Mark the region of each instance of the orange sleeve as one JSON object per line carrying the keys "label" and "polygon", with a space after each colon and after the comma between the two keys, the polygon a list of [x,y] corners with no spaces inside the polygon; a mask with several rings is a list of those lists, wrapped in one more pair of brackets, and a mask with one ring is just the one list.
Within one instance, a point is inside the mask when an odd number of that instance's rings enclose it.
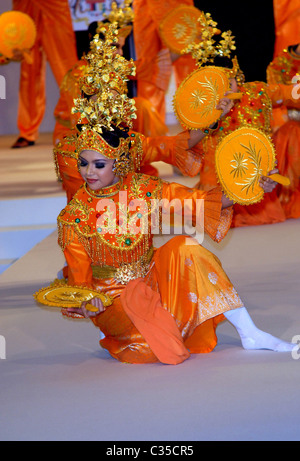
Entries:
{"label": "orange sleeve", "polygon": [[188,147],[189,133],[190,132],[186,131],[174,136],[145,137],[143,140],[143,154],[142,165],[148,164],[153,162],[160,161],[170,164],[179,168],[184,175],[194,176],[200,172],[200,158],[198,154]]}
{"label": "orange sleeve", "polygon": [[[78,240],[76,233],[72,229],[72,239],[70,243],[64,247],[64,253],[68,267],[68,285],[82,286],[82,285],[86,286],[93,287],[92,276],[91,260],[84,249],[82,244]],[[68,234],[68,239],[70,238],[70,234]]]}
{"label": "orange sleeve", "polygon": [[[203,213],[203,220],[204,230],[214,241],[219,242],[224,238],[230,228],[233,211],[232,207],[227,208],[222,210],[222,193],[221,188],[217,187],[209,191],[203,191],[196,189],[191,189],[176,183],[164,183],[162,197],[167,200],[163,205],[163,213],[167,211],[169,207],[174,205],[174,214],[184,213],[184,218],[191,218],[193,224],[197,226],[200,216],[196,216],[198,212]],[[174,204],[171,204],[172,200],[176,200]],[[197,200],[201,200],[202,198],[203,202],[197,202]]]}
{"label": "orange sleeve", "polygon": [[[300,94],[296,90],[296,86],[292,84],[291,85],[277,84],[271,84],[266,86],[266,91],[272,102],[273,107],[284,105],[289,107],[300,108]],[[296,97],[298,93],[298,98]]]}

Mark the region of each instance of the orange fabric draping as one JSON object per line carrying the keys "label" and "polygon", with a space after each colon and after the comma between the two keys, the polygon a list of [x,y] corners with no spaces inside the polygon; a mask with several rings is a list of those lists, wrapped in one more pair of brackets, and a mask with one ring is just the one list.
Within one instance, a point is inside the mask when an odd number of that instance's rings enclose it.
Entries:
{"label": "orange fabric draping", "polygon": [[[109,295],[113,298],[113,304],[102,313],[93,318],[93,322],[106,337],[100,340],[101,346],[109,351],[112,356],[123,362],[143,363],[160,361],[164,363],[175,364],[187,359],[191,353],[209,352],[217,345],[216,328],[217,324],[224,319],[223,312],[242,306],[242,302],[224,271],[218,258],[189,236],[174,237],[161,247],[154,250],[147,272],[142,278],[138,276],[135,281],[124,284],[117,283],[114,277],[99,276],[100,267],[118,268],[122,267],[121,261],[140,261],[143,255],[138,252],[152,245],[153,237],[151,226],[148,235],[148,246],[143,244],[137,250],[142,235],[126,233],[125,246],[122,246],[119,232],[113,235],[108,231],[100,239],[96,231],[98,215],[97,203],[101,197],[93,195],[87,188],[81,188],[59,216],[59,242],[64,252],[68,266],[68,283],[74,285],[86,285]],[[204,200],[204,228],[214,240],[219,241],[225,236],[229,228],[232,215],[231,209],[221,210],[221,192],[219,188],[209,192],[190,189],[175,183],[166,183],[157,178],[150,178],[144,175],[130,174],[123,180],[122,189],[127,191],[127,207],[136,195],[144,197],[149,206],[153,197],[170,201],[176,198],[183,203],[188,198],[194,202],[198,199]],[[105,194],[115,192],[110,198],[118,209],[121,192],[117,184],[106,189]],[[152,213],[145,219],[152,220]],[[128,238],[132,247],[128,247]],[[117,211],[116,223],[119,215]]]}
{"label": "orange fabric draping", "polygon": [[[157,76],[152,82],[148,79],[138,78],[138,95],[148,99],[152,103],[159,113],[163,120],[165,119],[165,94],[168,88],[169,83],[172,71],[172,66],[170,53],[163,43],[159,33],[159,25],[164,16],[171,10],[181,4],[193,6],[193,0],[183,0],[179,2],[176,0],[168,0],[164,1],[156,0],[134,0],[133,5],[135,15],[134,26],[134,34],[135,46],[138,59],[142,59],[151,58],[149,68],[151,74]],[[181,57],[173,63],[175,75],[175,79],[177,86],[195,67],[194,60],[190,57]]]}
{"label": "orange fabric draping", "polygon": [[45,88],[46,68],[46,58],[49,63],[57,83],[59,87],[63,78],[67,71],[74,65],[77,60],[76,44],[68,2],[67,0],[13,0],[13,9],[27,14],[32,18],[36,25],[37,31],[37,36],[36,41],[31,51],[33,63],[29,64],[23,59],[21,66],[18,119],[18,126],[21,136],[33,142],[38,136],[38,130],[44,115],[46,104]]}
{"label": "orange fabric draping", "polygon": [[273,4],[275,27],[275,40],[274,57],[276,57],[282,50],[290,45],[296,44],[300,42],[299,29],[300,31],[300,0],[273,0]]}
{"label": "orange fabric draping", "polygon": [[[271,136],[271,126],[272,108],[284,104],[296,105],[300,103],[292,99],[292,90],[293,86],[287,85],[268,85],[262,82],[249,82],[240,87],[239,90],[243,95],[241,99],[235,103],[234,107],[225,118],[220,120],[218,130],[205,138],[198,145],[198,150],[203,153],[200,175],[200,183],[199,187],[203,189],[208,189],[218,184],[215,168],[215,151],[216,147],[220,141],[225,136],[239,127],[249,125],[259,129],[269,136]],[[232,222],[232,227],[267,224],[284,221],[286,217],[276,191],[271,192],[273,193],[266,194],[261,202],[247,206],[241,206],[237,204],[234,207],[234,216]]]}
{"label": "orange fabric draping", "polygon": [[[300,217],[300,187],[299,183],[300,171],[300,113],[299,109],[294,110],[293,105],[287,104],[287,106],[273,109],[273,121],[272,125],[273,131],[273,141],[275,146],[279,169],[282,174],[289,177],[291,184],[287,187],[278,186],[278,196],[287,218],[296,218]],[[296,47],[293,46],[281,51],[275,59],[269,65],[267,71],[267,79],[268,83],[291,84],[294,77],[300,73],[300,56],[296,52]],[[299,93],[299,79],[298,81],[298,95]]]}
{"label": "orange fabric draping", "polygon": [[[273,84],[281,84],[288,85],[292,84],[292,79],[297,75],[299,75],[300,69],[300,55],[296,54],[295,50],[291,47],[289,47],[280,51],[278,54],[268,66],[267,69],[267,82],[269,85]],[[289,104],[282,106],[273,108],[272,128],[273,132],[277,132],[275,131],[286,122],[288,121],[288,110]],[[300,35],[298,38],[298,43],[300,40]]]}
{"label": "orange fabric draping", "polygon": [[300,135],[300,120],[290,120],[278,129],[274,136],[274,143],[276,150],[278,164],[278,168],[283,175],[289,177],[291,184],[287,187],[279,186],[277,192],[283,209],[285,214],[286,218],[300,218]]}

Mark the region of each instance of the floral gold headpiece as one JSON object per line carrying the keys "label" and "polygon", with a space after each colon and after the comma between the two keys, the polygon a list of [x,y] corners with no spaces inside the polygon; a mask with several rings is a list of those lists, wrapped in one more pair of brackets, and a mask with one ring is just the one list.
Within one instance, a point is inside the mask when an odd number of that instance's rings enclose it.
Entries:
{"label": "floral gold headpiece", "polygon": [[[110,13],[102,15],[111,23],[116,23],[118,28],[119,36],[125,38],[131,33],[132,29],[132,25],[134,18],[134,14],[133,10],[131,6],[133,0],[125,0],[122,6],[119,8],[116,2],[112,2],[111,9]],[[109,24],[102,22],[98,22],[98,30],[102,27],[106,28]]]}
{"label": "floral gold headpiece", "polygon": [[[236,50],[234,38],[230,30],[220,34],[220,30],[216,27],[218,22],[213,21],[210,13],[206,13],[199,16],[198,21],[200,25],[201,36],[199,41],[189,44],[182,52],[183,54],[190,53],[196,61],[198,67],[202,66],[208,62],[212,62],[216,56],[221,56],[230,57],[231,51]],[[217,42],[212,38],[216,35],[221,35],[221,39]]]}
{"label": "floral gold headpiece", "polygon": [[[212,63],[217,56],[230,58],[232,51],[236,50],[235,41],[231,31],[221,32],[217,27],[218,24],[212,18],[210,13],[203,13],[197,20],[200,25],[201,37],[199,41],[191,43],[182,52],[182,54],[191,53],[192,57],[196,60],[196,64],[199,69],[208,63]],[[231,69],[223,67],[221,69],[225,72],[229,79],[232,78],[236,78],[238,83],[240,84],[244,83],[245,79],[243,72],[241,70],[236,55],[232,60],[233,67]],[[217,43],[213,37],[220,34],[220,39]]]}
{"label": "floral gold headpiece", "polygon": [[128,61],[124,57],[114,53],[112,45],[117,42],[118,32],[116,24],[114,23],[109,25],[108,29],[104,31],[105,35],[105,40],[100,40],[97,33],[91,43],[91,49],[86,58],[88,62],[84,74],[79,83],[83,94],[93,96],[89,98],[83,96],[74,100],[74,106],[71,113],[79,113],[79,123],[84,123],[89,125],[100,134],[102,131],[102,126],[111,131],[112,126],[118,126],[121,124],[131,128],[132,124],[132,120],[136,118],[135,100],[127,97],[127,83],[130,76],[135,74],[135,68],[133,60]]}

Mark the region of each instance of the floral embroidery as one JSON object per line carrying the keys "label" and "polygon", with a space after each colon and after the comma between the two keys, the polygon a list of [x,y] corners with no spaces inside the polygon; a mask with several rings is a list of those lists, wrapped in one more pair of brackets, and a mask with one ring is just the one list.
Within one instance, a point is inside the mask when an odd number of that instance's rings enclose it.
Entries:
{"label": "floral embroidery", "polygon": [[216,273],[212,272],[208,274],[208,277],[211,283],[215,285],[217,283],[218,277]]}
{"label": "floral embroidery", "polygon": [[185,265],[190,266],[193,264],[192,260],[190,258],[186,258],[185,261]]}
{"label": "floral embroidery", "polygon": [[191,302],[196,303],[197,303],[197,295],[195,293],[191,292],[188,294],[188,298]]}

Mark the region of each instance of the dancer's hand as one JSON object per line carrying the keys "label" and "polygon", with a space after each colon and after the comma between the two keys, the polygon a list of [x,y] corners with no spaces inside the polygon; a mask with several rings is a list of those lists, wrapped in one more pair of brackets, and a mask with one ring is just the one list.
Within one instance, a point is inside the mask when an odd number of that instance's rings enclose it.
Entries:
{"label": "dancer's hand", "polygon": [[[219,100],[219,102],[216,107],[217,110],[221,110],[222,112],[221,116],[219,117],[221,118],[225,117],[230,111],[233,108],[234,104],[234,100],[225,97],[227,96],[224,97]],[[229,92],[225,94],[229,94],[231,92]]]}
{"label": "dancer's hand", "polygon": [[270,171],[267,176],[261,176],[261,178],[259,180],[259,184],[267,194],[273,191],[278,184],[277,182],[268,177],[269,175],[274,174],[278,174],[279,172],[279,170],[278,169],[274,169]]}

